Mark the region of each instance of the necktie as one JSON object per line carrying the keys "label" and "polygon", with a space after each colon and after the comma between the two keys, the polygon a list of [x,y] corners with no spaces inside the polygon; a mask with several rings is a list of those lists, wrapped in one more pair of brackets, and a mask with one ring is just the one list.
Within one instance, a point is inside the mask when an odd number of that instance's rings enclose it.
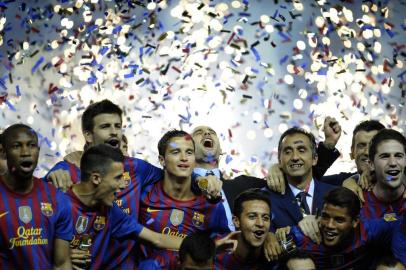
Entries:
{"label": "necktie", "polygon": [[212,172],[214,171],[208,170],[207,169],[206,176],[212,175],[216,175]]}
{"label": "necktie", "polygon": [[310,210],[306,200],[307,194],[306,192],[302,191],[296,195],[296,199],[298,202],[301,209],[303,215],[308,215],[310,214]]}

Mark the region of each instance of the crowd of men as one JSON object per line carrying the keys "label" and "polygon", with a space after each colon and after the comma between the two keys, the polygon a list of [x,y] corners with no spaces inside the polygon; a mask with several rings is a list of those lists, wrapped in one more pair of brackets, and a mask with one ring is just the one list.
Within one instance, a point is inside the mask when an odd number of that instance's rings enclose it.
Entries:
{"label": "crowd of men", "polygon": [[298,127],[289,128],[281,135],[278,145],[278,163],[273,165],[265,179],[242,175],[232,179],[224,179],[219,163],[222,151],[217,133],[208,126],[196,126],[190,133],[180,130],[171,130],[164,134],[158,144],[160,169],[145,161],[128,155],[127,140],[122,132],[122,110],[108,99],[91,104],[84,112],[81,121],[85,144],[83,150],[68,154],[41,179],[33,176],[38,161],[40,146],[35,128],[22,124],[8,126],[1,134],[0,185],[0,269],[291,269],[299,270],[322,269],[406,269],[406,216],[404,212],[406,193],[406,139],[400,132],[386,128],[378,121],[370,120],[359,123],[353,131],[351,154],[357,168],[355,172],[324,176],[327,170],[341,154],[335,147],[341,135],[341,127],[335,118],[326,117],[324,125],[325,141],[317,143],[312,134]]}

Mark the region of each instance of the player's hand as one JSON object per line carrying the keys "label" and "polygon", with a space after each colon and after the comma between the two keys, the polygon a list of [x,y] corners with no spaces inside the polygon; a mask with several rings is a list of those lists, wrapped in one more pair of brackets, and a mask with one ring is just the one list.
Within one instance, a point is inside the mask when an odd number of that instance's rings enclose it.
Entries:
{"label": "player's hand", "polygon": [[69,171],[61,169],[59,169],[50,173],[47,177],[48,181],[51,181],[55,187],[59,188],[61,191],[65,192],[73,185]]}
{"label": "player's hand", "polygon": [[66,161],[71,163],[78,167],[80,167],[80,161],[83,154],[83,151],[76,151],[71,153],[70,153],[66,155],[63,159]]}
{"label": "player's hand", "polygon": [[277,258],[280,258],[282,254],[282,247],[281,247],[279,242],[274,233],[268,232],[264,243],[264,254],[267,260],[270,261],[275,261],[279,259]]}
{"label": "player's hand", "polygon": [[235,231],[230,233],[226,236],[225,237],[215,241],[216,247],[216,252],[219,251],[225,250],[229,252],[234,252],[236,249],[238,244],[238,240],[236,239],[241,232],[242,231]]}
{"label": "player's hand", "polygon": [[318,244],[322,243],[321,242],[321,234],[319,229],[318,222],[316,216],[312,215],[306,215],[298,224],[304,235],[308,236],[312,241]]}
{"label": "player's hand", "polygon": [[364,170],[360,176],[358,182],[359,186],[364,190],[369,191],[371,191],[374,185],[373,181],[373,176],[371,171],[369,170]]}
{"label": "player's hand", "polygon": [[285,181],[283,173],[279,166],[279,164],[273,164],[269,170],[269,172],[266,178],[267,184],[270,189],[276,192],[278,192],[282,194],[285,194]]}
{"label": "player's hand", "polygon": [[221,196],[222,184],[223,184],[221,180],[219,180],[216,176],[212,175],[207,175],[209,176],[202,177],[198,177],[197,179],[200,190],[206,195],[207,199],[213,199],[220,198]]}
{"label": "player's hand", "polygon": [[337,120],[335,118],[327,116],[325,119],[323,129],[325,137],[325,141],[323,143],[326,147],[330,149],[334,149],[341,135],[341,127]]}
{"label": "player's hand", "polygon": [[353,177],[349,177],[344,181],[342,186],[349,189],[355,193],[358,196],[362,203],[366,202],[365,201],[363,194],[363,192],[362,188],[358,185],[356,181]]}
{"label": "player's hand", "polygon": [[288,227],[278,228],[275,233],[275,234],[278,240],[281,241],[286,242],[286,240],[287,242],[286,235],[290,233],[291,226],[290,228],[290,226],[286,226]]}
{"label": "player's hand", "polygon": [[91,255],[89,250],[71,249],[71,260],[73,269],[85,269],[90,265],[91,261]]}

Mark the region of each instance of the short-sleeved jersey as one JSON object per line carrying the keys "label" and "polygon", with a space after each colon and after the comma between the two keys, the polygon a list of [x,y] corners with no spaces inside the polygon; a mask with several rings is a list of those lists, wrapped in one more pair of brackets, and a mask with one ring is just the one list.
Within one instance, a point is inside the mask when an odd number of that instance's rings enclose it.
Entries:
{"label": "short-sleeved jersey", "polygon": [[403,210],[403,206],[406,200],[402,197],[397,200],[392,202],[383,202],[376,197],[372,191],[364,191],[363,195],[364,195],[365,202],[362,207],[360,212],[360,216],[362,220],[371,219],[383,218],[386,220],[393,220],[399,218]]}
{"label": "short-sleeved jersey", "polygon": [[[105,269],[109,266],[111,261],[115,259],[109,251],[109,247],[110,239],[118,239],[135,234],[138,235],[144,227],[137,223],[135,219],[126,214],[114,203],[112,207],[106,206],[101,206],[92,208],[83,204],[70,189],[67,194],[71,201],[74,226],[74,237],[71,243],[71,248],[89,250],[91,255],[91,264],[88,269]],[[128,242],[135,244],[135,240],[125,240]]]}
{"label": "short-sleeved jersey", "polygon": [[382,219],[378,219],[361,222],[354,232],[354,237],[348,246],[340,250],[333,250],[323,244],[318,245],[302,233],[298,226],[293,226],[290,235],[292,235],[298,248],[309,254],[312,258],[316,265],[317,269],[329,270],[330,269],[338,270],[365,269],[369,269],[373,260],[370,255],[372,254],[370,248],[379,243],[383,246],[389,246],[391,240],[393,227],[394,228],[399,225],[399,222],[387,222]]}
{"label": "short-sleeved jersey", "polygon": [[60,239],[68,241],[72,239],[73,231],[72,218],[70,212],[70,203],[66,196],[50,184],[44,182],[37,178],[33,178],[33,186],[32,191],[26,194],[18,194],[9,189],[4,183],[4,179],[0,175],[0,269],[52,269],[55,239]]}
{"label": "short-sleeved jersey", "polygon": [[[140,223],[152,230],[159,233],[181,237],[183,238],[192,233],[205,230],[215,233],[224,233],[229,231],[225,211],[222,203],[213,204],[209,203],[203,195],[197,195],[193,200],[182,201],[174,199],[164,192],[163,187],[163,181],[159,181],[153,185],[146,187],[141,196]],[[170,251],[166,251],[167,260],[167,264],[162,266],[163,269],[172,269],[176,263],[176,252]],[[146,251],[148,258],[152,258],[152,254],[157,251],[147,247]]]}
{"label": "short-sleeved jersey", "polygon": [[[136,158],[129,157],[125,157],[124,164],[124,176],[126,183],[126,187],[116,194],[117,198],[115,202],[123,211],[138,221],[139,205],[139,201],[141,189],[155,182],[163,177],[163,171],[147,162]],[[134,258],[134,242],[112,240],[109,246],[110,252],[115,259],[109,262],[106,261],[106,269],[129,269],[134,266],[136,258]],[[78,183],[80,180],[80,169],[71,163],[65,161],[61,161],[54,166],[48,173],[59,169],[68,170],[70,174],[73,183]]]}
{"label": "short-sleeved jersey", "polygon": [[227,252],[223,252],[219,254],[218,254],[215,261],[215,265],[214,269],[217,270],[227,270],[231,269],[248,270],[268,270],[277,269],[277,266],[274,264],[266,261],[266,259],[262,257],[257,260],[254,261],[249,263],[244,262],[239,258],[232,253]]}
{"label": "short-sleeved jersey", "polygon": [[398,259],[405,265],[406,265],[406,215],[403,215],[403,217],[402,224],[394,229],[392,245],[392,251],[394,256]]}

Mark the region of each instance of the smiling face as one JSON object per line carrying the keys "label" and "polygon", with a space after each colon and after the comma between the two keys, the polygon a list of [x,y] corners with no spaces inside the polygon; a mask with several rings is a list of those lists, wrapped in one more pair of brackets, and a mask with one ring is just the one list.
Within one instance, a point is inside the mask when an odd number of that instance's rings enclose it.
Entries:
{"label": "smiling face", "polygon": [[244,244],[252,248],[261,248],[266,238],[266,234],[269,230],[271,224],[270,211],[269,205],[265,201],[259,200],[250,200],[242,203],[242,211],[239,217],[233,215],[233,220],[234,224],[241,232],[241,238]]}
{"label": "smiling face", "polygon": [[402,144],[396,140],[385,140],[378,144],[376,149],[376,153],[374,159],[371,163],[371,167],[375,172],[376,177],[379,186],[388,188],[393,189],[401,188],[402,182],[405,177],[404,173],[406,166],[406,157],[405,150]]}
{"label": "smiling face", "polygon": [[220,142],[216,133],[214,130],[207,126],[199,126],[194,129],[192,135],[194,141],[196,146],[196,160],[201,161],[208,163],[217,163],[221,152]]}
{"label": "smiling face", "polygon": [[37,136],[30,130],[26,128],[19,128],[11,131],[5,140],[6,140],[6,144],[4,149],[7,162],[8,171],[18,179],[31,179],[34,171],[37,165],[39,154],[39,149]]}
{"label": "smiling face", "polygon": [[105,175],[98,174],[94,174],[91,176],[94,182],[97,186],[95,192],[94,199],[102,203],[103,205],[112,206],[113,202],[116,198],[116,193],[120,192],[120,187],[122,186],[123,176],[124,170],[123,163],[119,162],[112,162],[109,169]]}
{"label": "smiling face", "polygon": [[355,160],[356,165],[358,173],[362,173],[365,169],[369,170],[369,160],[368,153],[369,145],[371,140],[378,132],[377,130],[369,131],[370,132],[362,130],[357,132],[354,136],[353,140],[353,144],[351,148],[351,155],[350,153],[351,158]]}
{"label": "smiling face", "polygon": [[163,166],[166,173],[171,176],[178,177],[186,178],[191,177],[193,170],[195,166],[195,156],[193,140],[190,136],[184,136],[180,137],[174,137],[170,139],[166,148],[164,156],[159,156],[160,163]]}
{"label": "smiling face", "polygon": [[335,206],[327,203],[324,203],[320,221],[320,232],[321,232],[324,245],[331,247],[337,247],[343,243],[353,235],[355,229],[358,225],[360,219],[354,219],[350,216],[347,208]]}
{"label": "smiling face", "polygon": [[91,146],[95,146],[101,144],[108,144],[115,148],[120,148],[121,141],[122,135],[122,123],[120,115],[113,113],[114,114],[105,113],[96,115],[93,119],[94,126],[92,131],[85,131],[84,134],[86,142]]}
{"label": "smiling face", "polygon": [[286,175],[288,181],[293,180],[301,182],[305,181],[309,181],[312,177],[312,168],[317,162],[317,156],[314,156],[311,149],[311,143],[309,139],[306,135],[299,133],[295,133],[291,135],[288,135],[282,140],[280,149],[279,158],[279,162],[281,166],[282,170]]}

